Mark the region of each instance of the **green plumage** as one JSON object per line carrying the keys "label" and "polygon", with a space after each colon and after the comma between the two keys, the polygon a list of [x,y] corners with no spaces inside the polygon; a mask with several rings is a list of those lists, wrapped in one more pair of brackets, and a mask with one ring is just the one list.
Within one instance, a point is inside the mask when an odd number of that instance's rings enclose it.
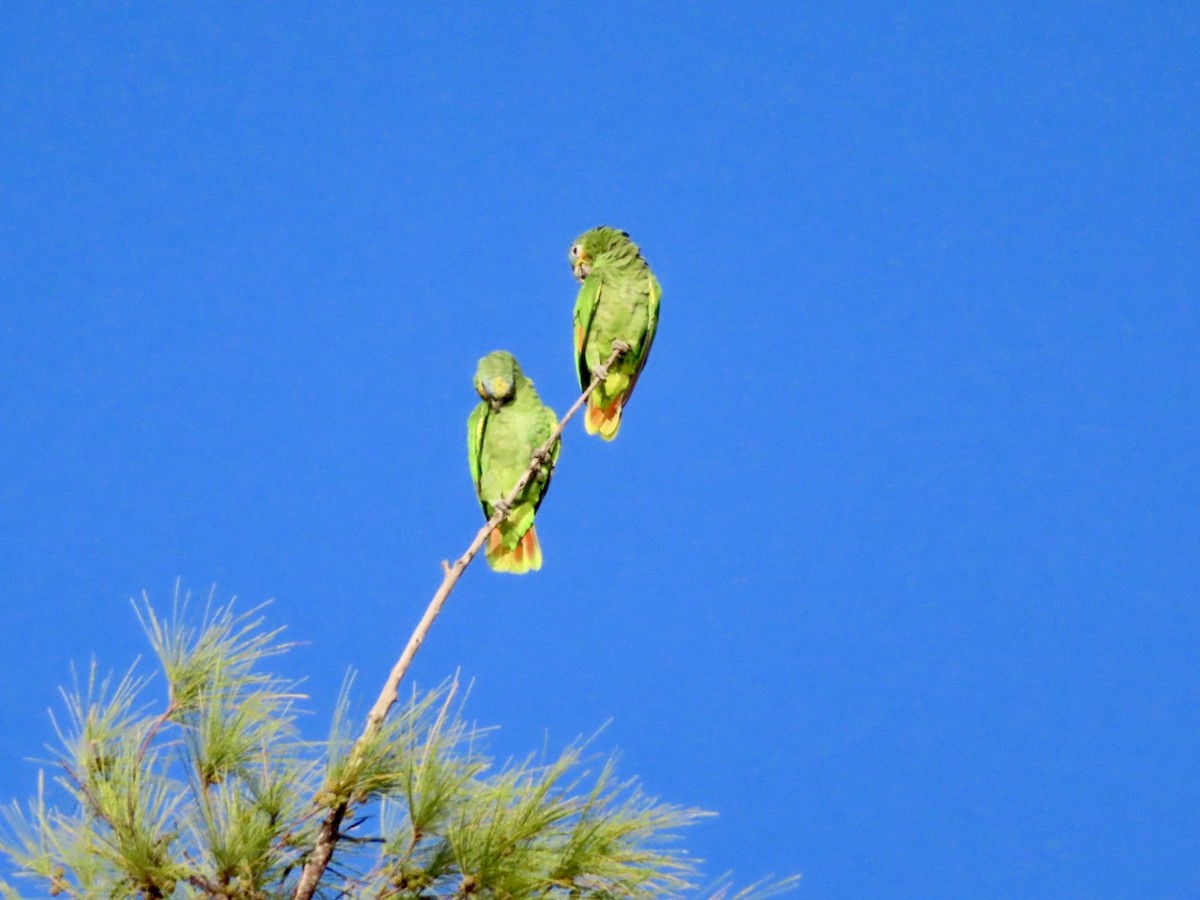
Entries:
{"label": "green plumage", "polygon": [[574,344],[577,373],[582,390],[590,383],[593,371],[603,364],[612,352],[614,342],[624,342],[629,348],[589,398],[584,421],[587,432],[611,441],[618,433],[622,411],[648,358],[657,328],[661,287],[627,232],[601,225],[582,234],[570,248],[569,257],[575,276],[582,284],[574,309]]}
{"label": "green plumage", "polygon": [[[485,517],[490,518],[496,507],[512,490],[529,465],[533,454],[549,437],[558,420],[554,411],[542,403],[531,380],[526,377],[514,357],[506,351],[495,351],[480,359],[474,381],[475,389],[482,399],[468,419],[468,449],[471,474]],[[486,548],[486,556],[493,569],[520,574],[541,568],[541,549],[533,526],[535,514],[549,486],[552,468],[559,455],[560,444],[556,442],[551,453],[550,464],[532,478],[492,535]]]}

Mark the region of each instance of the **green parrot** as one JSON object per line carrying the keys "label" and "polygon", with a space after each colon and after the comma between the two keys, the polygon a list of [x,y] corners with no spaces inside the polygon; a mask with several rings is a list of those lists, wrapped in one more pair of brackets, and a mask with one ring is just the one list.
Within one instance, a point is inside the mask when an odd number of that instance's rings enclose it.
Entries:
{"label": "green parrot", "polygon": [[592,372],[608,359],[616,342],[623,342],[629,349],[612,367],[607,377],[589,397],[584,422],[587,433],[600,435],[605,440],[613,440],[618,432],[622,413],[648,357],[657,330],[661,287],[628,234],[615,228],[600,226],[583,233],[569,249],[569,259],[575,276],[582,284],[574,309],[574,344],[580,389],[585,389],[592,379]]}
{"label": "green parrot", "polygon": [[[549,437],[558,420],[554,411],[542,403],[531,380],[525,376],[515,358],[507,351],[493,351],[479,361],[473,384],[482,401],[472,412],[468,421],[468,449],[471,474],[485,517],[490,519],[497,506],[508,495],[529,465],[534,453]],[[535,514],[549,486],[552,468],[559,456],[560,442],[555,442],[549,462],[528,484],[512,505],[507,515],[491,533],[484,554],[493,570],[518,574],[539,570],[542,564],[542,553],[534,526]]]}

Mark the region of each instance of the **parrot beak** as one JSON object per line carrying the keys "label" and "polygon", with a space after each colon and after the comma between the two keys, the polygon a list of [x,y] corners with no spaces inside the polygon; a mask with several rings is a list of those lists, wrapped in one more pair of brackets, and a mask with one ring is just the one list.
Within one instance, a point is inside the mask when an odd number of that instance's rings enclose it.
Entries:
{"label": "parrot beak", "polygon": [[579,259],[573,267],[573,273],[576,280],[582,283],[590,273],[592,268],[590,260],[581,255]]}
{"label": "parrot beak", "polygon": [[482,399],[489,403],[493,409],[499,409],[512,391],[512,385],[501,377],[495,377],[478,385],[478,391]]}

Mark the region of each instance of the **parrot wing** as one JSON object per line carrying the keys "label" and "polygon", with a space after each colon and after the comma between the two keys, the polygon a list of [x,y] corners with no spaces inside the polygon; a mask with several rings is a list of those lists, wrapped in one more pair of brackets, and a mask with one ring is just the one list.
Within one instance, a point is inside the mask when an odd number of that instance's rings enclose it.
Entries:
{"label": "parrot wing", "polygon": [[[549,465],[543,469],[538,479],[541,486],[534,504],[534,512],[539,508],[547,492],[561,449],[561,440],[554,443],[551,449]],[[537,442],[537,446],[541,446],[549,436],[558,421],[555,412],[548,406],[544,405],[540,412],[541,421],[538,429],[540,436]]]}
{"label": "parrot wing", "polygon": [[[489,417],[489,410],[486,403],[482,402],[471,412],[468,422],[468,448],[469,462],[473,485],[478,497],[480,493],[483,467],[482,458],[484,439]],[[485,517],[491,517],[491,511],[481,497],[480,501]]]}
{"label": "parrot wing", "polygon": [[632,393],[642,370],[646,363],[657,331],[660,301],[662,292],[660,284],[652,273],[648,273],[649,284],[648,309],[648,318],[646,331],[639,351],[634,370],[630,379],[627,395]]}
{"label": "parrot wing", "polygon": [[602,273],[593,271],[585,280],[580,289],[574,309],[574,325],[575,329],[574,342],[578,377],[581,390],[585,389],[593,377],[586,358],[586,349],[587,339],[602,291]]}

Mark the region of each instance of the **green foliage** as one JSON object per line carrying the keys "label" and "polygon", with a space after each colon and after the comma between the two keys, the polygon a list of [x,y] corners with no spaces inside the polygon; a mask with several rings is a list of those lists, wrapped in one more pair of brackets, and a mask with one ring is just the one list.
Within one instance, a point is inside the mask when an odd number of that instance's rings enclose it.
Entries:
{"label": "green foliage", "polygon": [[58,806],[49,805],[41,776],[38,797],[23,811],[17,803],[5,810],[10,835],[2,846],[23,875],[42,878],[52,896],[161,898],[180,896],[269,897],[296,855],[291,830],[308,810],[303,799],[317,779],[294,727],[295,688],[256,670],[261,660],[288,648],[277,641],[279,630],[264,632],[255,611],[237,616],[231,605],[206,609],[197,628],[187,624],[188,598],[177,596],[170,622],[159,619],[146,601],[138,612],[167,682],[166,707],[156,714],[150,708],[148,681],[130,672],[118,681],[100,677],[93,662],[85,686],[64,692],[67,722],[55,725],[59,740]]}
{"label": "green foliage", "polygon": [[[296,686],[262,672],[263,660],[288,650],[278,630],[264,630],[258,610],[236,614],[232,604],[205,607],[198,626],[188,625],[188,597],[177,596],[170,620],[160,619],[145,600],[138,611],[165,678],[166,696],[155,710],[149,679],[101,677],[93,663],[84,685],[65,692],[66,722],[58,724],[57,776],[49,790],[40,772],[37,795],[27,806],[9,805],[0,847],[38,896],[259,899],[289,897],[321,822],[339,803],[349,806],[320,896],[391,898],[642,898],[682,896],[695,890],[695,863],[671,844],[673,833],[704,814],[647,798],[632,781],[617,781],[611,759],[591,769],[584,744],[573,745],[555,759],[496,765],[481,749],[484,732],[462,719],[455,681],[411,697],[376,731],[357,741],[347,713],[350,690],[344,690],[329,743],[307,744],[298,735]],[[734,896],[719,886],[708,895],[731,899],[770,894],[766,885]],[[0,879],[0,897],[13,900],[23,895]]]}
{"label": "green foliage", "polygon": [[[469,753],[477,761],[472,774],[459,758],[433,752],[413,761],[414,780],[433,787],[433,801],[417,792],[395,811],[385,806],[385,839],[376,868],[363,883],[365,896],[409,898],[474,894],[499,897],[656,897],[676,895],[689,887],[694,865],[681,854],[661,846],[670,831],[691,823],[700,813],[663,804],[642,796],[632,784],[615,782],[611,759],[594,776],[585,769],[581,745],[575,745],[551,762],[537,765],[532,758],[492,773],[489,762]],[[581,787],[590,778],[590,790]]]}

